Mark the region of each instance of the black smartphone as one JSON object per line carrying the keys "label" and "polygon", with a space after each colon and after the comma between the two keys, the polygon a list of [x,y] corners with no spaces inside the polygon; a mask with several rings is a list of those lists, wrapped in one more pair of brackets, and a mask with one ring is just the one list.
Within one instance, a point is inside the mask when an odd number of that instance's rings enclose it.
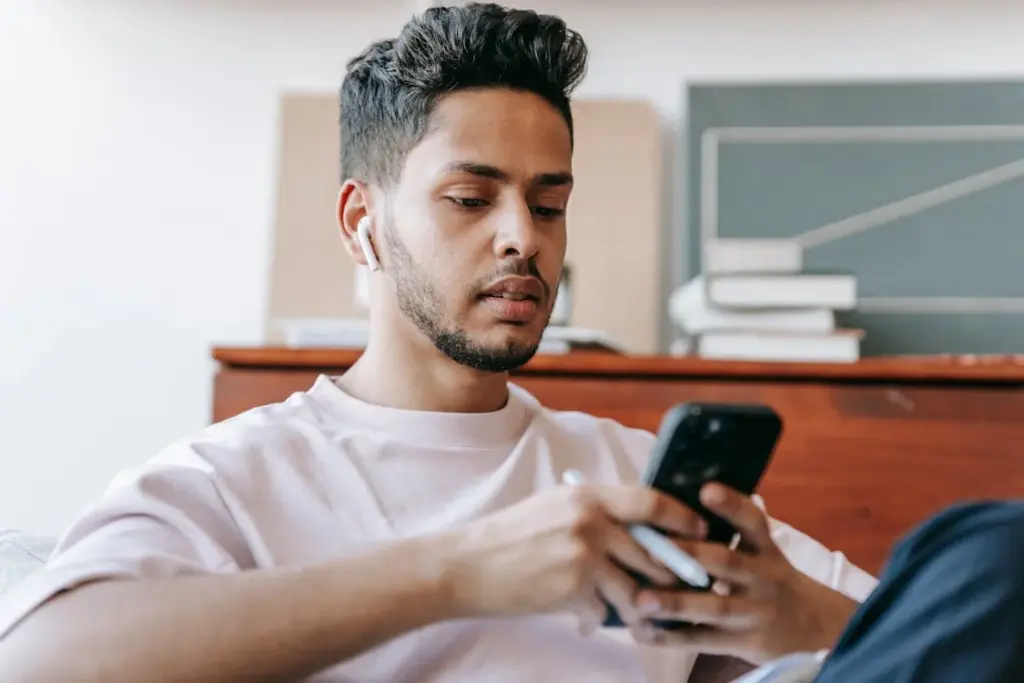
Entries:
{"label": "black smartphone", "polygon": [[[710,482],[717,482],[748,495],[755,492],[770,462],[783,428],[781,417],[769,406],[752,404],[685,403],[675,406],[666,413],[660,426],[651,459],[642,479],[643,483],[676,498],[701,515],[708,523],[707,541],[730,544],[737,531],[728,521],[711,512],[700,503],[699,494],[704,485]],[[622,621],[610,604],[604,626],[623,626]],[[689,626],[686,622],[658,622],[654,626],[668,630],[675,630]],[[711,587],[697,588],[680,580],[678,590],[705,591]],[[643,588],[652,585],[645,577],[629,572]]]}

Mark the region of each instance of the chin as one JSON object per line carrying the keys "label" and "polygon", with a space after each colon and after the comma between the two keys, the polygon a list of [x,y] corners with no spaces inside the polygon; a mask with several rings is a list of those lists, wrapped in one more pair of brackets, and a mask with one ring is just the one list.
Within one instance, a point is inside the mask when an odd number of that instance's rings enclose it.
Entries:
{"label": "chin", "polygon": [[506,365],[511,369],[516,369],[526,364],[537,354],[540,344],[540,335],[534,334],[517,334],[513,333],[487,338],[479,338],[475,348],[496,360],[499,364]]}
{"label": "chin", "polygon": [[508,370],[517,370],[533,359],[539,350],[539,343],[525,345],[509,345],[497,353],[496,357],[503,358],[503,363],[508,366]]}
{"label": "chin", "polygon": [[497,335],[501,340],[494,340],[488,345],[493,347],[496,350],[503,349],[513,352],[525,352],[531,350],[535,351],[539,347],[542,337],[542,333],[524,328],[506,330],[503,334]]}

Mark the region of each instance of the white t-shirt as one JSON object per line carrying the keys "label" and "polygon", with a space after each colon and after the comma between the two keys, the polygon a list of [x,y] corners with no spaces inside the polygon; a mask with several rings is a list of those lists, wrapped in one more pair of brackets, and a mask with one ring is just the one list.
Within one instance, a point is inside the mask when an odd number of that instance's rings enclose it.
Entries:
{"label": "white t-shirt", "polygon": [[[586,414],[548,410],[526,391],[512,384],[506,407],[486,414],[426,413],[373,406],[345,394],[328,376],[319,377],[309,391],[296,393],[284,402],[253,409],[170,446],[144,465],[117,476],[104,496],[67,530],[47,568],[22,581],[0,602],[0,637],[53,594],[90,580],[107,577],[144,578],[305,565],[346,557],[381,542],[439,531],[505,507],[542,490],[557,486],[565,469],[576,468],[592,483],[636,483],[649,456],[654,435]],[[439,623],[406,635],[313,677],[313,681],[465,683],[580,680],[588,683],[686,681],[695,657],[685,652],[638,647],[623,629],[603,629],[587,638],[579,636],[575,616],[547,616]],[[876,585],[872,577],[793,528],[773,521],[774,538],[794,564],[804,572],[854,598],[863,599]]]}

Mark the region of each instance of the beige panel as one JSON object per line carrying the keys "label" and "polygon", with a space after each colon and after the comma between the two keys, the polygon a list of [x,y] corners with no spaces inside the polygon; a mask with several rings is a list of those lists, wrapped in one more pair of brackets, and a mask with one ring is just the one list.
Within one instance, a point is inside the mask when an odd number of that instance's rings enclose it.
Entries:
{"label": "beige panel", "polygon": [[[632,352],[649,353],[657,351],[659,319],[661,147],[660,120],[651,106],[644,102],[615,100],[580,100],[573,105],[576,133],[574,171],[577,181],[569,211],[569,245],[567,259],[573,269],[572,325],[601,329]],[[282,99],[279,187],[266,339],[270,343],[281,341],[280,332],[273,327],[275,317],[366,317],[354,301],[354,266],[343,250],[333,216],[338,186],[338,110],[335,98],[329,95],[289,95]]]}
{"label": "beige panel", "polygon": [[572,266],[573,294],[572,325],[602,329],[631,352],[656,353],[660,316],[660,246],[662,168],[660,118],[647,102],[624,100],[579,100],[574,104],[575,142],[573,169],[576,182],[569,210],[569,243],[567,261]]}
{"label": "beige panel", "polygon": [[335,218],[335,207],[339,186],[339,157],[338,104],[332,95],[285,95],[281,101],[278,191],[276,199],[273,252],[265,333],[266,343],[279,343],[283,337],[274,320],[292,317],[365,317],[366,313],[354,304],[354,265],[343,248]]}

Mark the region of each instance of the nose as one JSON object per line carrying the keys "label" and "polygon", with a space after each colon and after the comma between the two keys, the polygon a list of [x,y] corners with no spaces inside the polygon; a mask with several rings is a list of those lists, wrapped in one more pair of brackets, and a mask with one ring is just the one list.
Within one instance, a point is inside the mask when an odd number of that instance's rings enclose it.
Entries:
{"label": "nose", "polygon": [[510,207],[501,217],[498,231],[495,241],[495,253],[500,258],[517,257],[525,259],[530,259],[537,255],[540,247],[538,234],[530,208],[523,203],[517,203],[515,207]]}

